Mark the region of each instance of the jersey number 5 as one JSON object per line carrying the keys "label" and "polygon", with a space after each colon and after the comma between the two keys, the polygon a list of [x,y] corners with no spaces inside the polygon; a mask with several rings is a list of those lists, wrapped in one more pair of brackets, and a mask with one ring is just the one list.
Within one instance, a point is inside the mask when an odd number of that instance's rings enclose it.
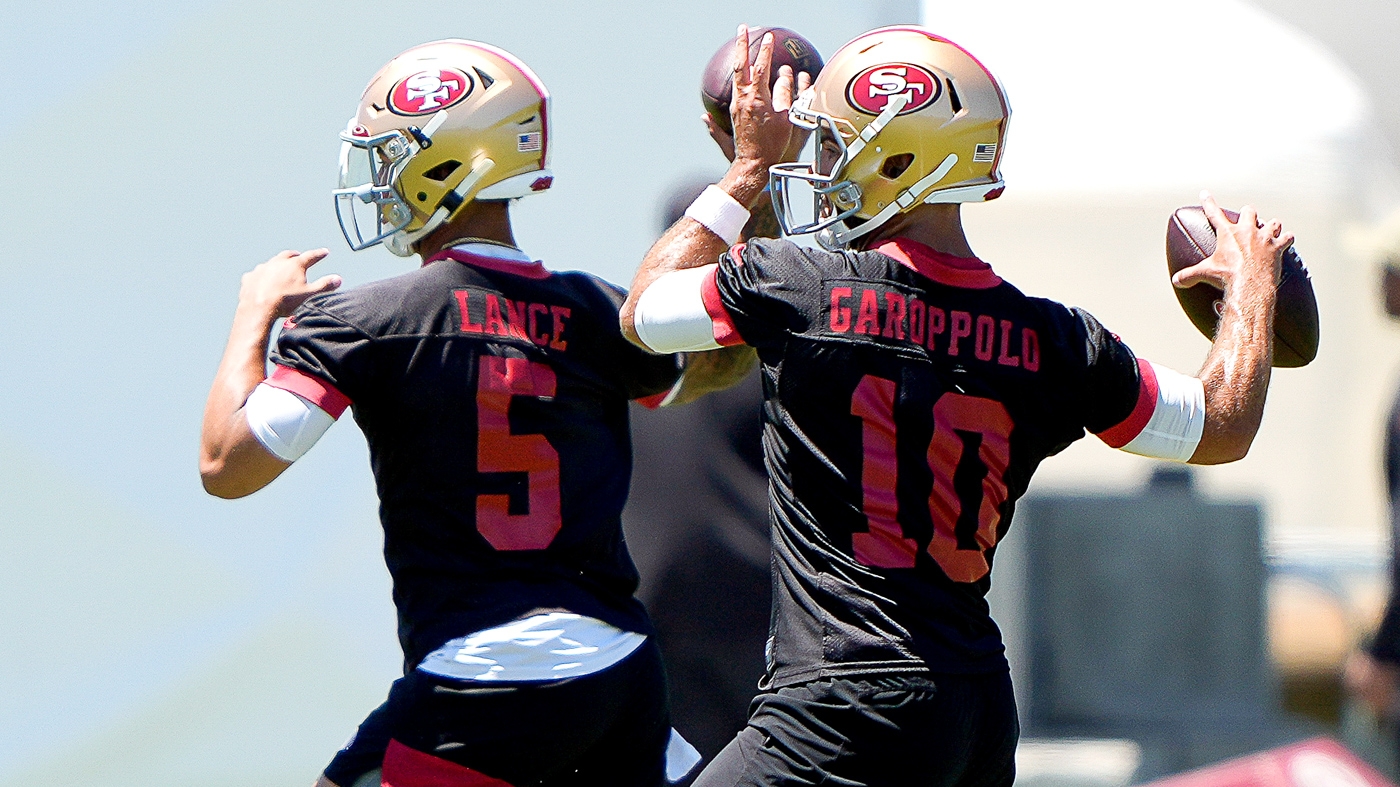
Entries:
{"label": "jersey number 5", "polygon": [[509,409],[512,398],[519,396],[547,398],[556,395],[556,375],[548,365],[521,358],[482,356],[480,360],[477,389],[478,441],[477,469],[481,473],[525,473],[528,507],[526,513],[512,514],[509,510],[510,494],[481,494],[476,499],[476,520],[478,531],[496,550],[539,550],[548,546],[562,526],[560,496],[560,466],[558,453],[542,434],[515,435],[510,432]]}
{"label": "jersey number 5", "polygon": [[[933,408],[934,430],[925,458],[933,475],[933,488],[928,502],[934,533],[926,550],[953,582],[973,582],[982,579],[990,570],[984,553],[996,543],[1001,507],[1008,493],[1003,477],[1009,461],[1009,437],[1014,425],[1002,402],[950,392],[941,395]],[[896,431],[893,412],[896,395],[896,382],[867,374],[853,395],[852,414],[861,419],[863,431],[863,507],[869,530],[852,536],[853,553],[861,564],[878,568],[914,568],[918,544],[905,536],[898,521]]]}

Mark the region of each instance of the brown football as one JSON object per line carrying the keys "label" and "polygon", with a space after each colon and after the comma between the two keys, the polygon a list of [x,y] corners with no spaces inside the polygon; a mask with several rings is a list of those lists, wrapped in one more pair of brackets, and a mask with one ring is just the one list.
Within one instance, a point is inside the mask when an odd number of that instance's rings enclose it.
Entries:
{"label": "brown football", "polygon": [[[1308,364],[1316,357],[1319,341],[1319,321],[1317,304],[1308,270],[1294,247],[1286,251],[1281,261],[1281,273],[1276,306],[1272,365],[1276,367],[1300,367]],[[1169,275],[1196,264],[1215,252],[1216,234],[1201,206],[1186,206],[1176,210],[1168,222],[1166,244]],[[1214,339],[1224,292],[1209,284],[1201,283],[1187,289],[1173,288],[1182,308],[1196,328],[1209,339]],[[1225,214],[1233,221],[1238,221],[1238,213],[1226,209]]]}
{"label": "brown football", "polygon": [[[765,33],[772,32],[775,40],[770,85],[776,82],[780,66],[789,64],[795,75],[806,71],[814,81],[823,66],[822,58],[814,46],[802,36],[785,28],[756,27],[749,30],[750,60],[756,59]],[[729,110],[732,94],[734,40],[732,37],[716,51],[706,66],[702,77],[701,96],[706,112],[725,132],[733,133]]]}

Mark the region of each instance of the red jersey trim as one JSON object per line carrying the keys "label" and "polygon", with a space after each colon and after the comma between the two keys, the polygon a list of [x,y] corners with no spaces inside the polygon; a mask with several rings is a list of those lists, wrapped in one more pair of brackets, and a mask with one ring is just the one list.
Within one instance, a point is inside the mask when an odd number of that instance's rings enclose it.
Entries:
{"label": "red jersey trim", "polygon": [[448,248],[426,259],[423,264],[426,265],[444,259],[450,259],[479,268],[520,276],[531,279],[547,279],[551,274],[540,261],[520,262],[499,259],[465,252],[455,248]]}
{"label": "red jersey trim", "polygon": [[391,738],[384,756],[381,777],[383,787],[513,787],[508,783],[467,767],[411,748]]}
{"label": "red jersey trim", "polygon": [[719,344],[726,347],[742,344],[743,340],[734,325],[731,317],[723,303],[717,285],[718,265],[703,279],[701,285],[701,298],[706,311],[711,320],[714,339]]}
{"label": "red jersey trim", "polygon": [[633,401],[650,410],[655,410],[659,408],[664,400],[669,396],[671,390],[667,390],[659,393],[644,397],[637,398]]}
{"label": "red jersey trim", "polygon": [[1111,447],[1120,448],[1128,444],[1140,434],[1148,423],[1155,409],[1158,398],[1159,386],[1155,373],[1150,363],[1143,359],[1138,359],[1140,375],[1140,385],[1137,402],[1133,410],[1124,421],[1099,433],[1098,436]]}
{"label": "red jersey trim", "polygon": [[870,249],[894,259],[909,268],[940,284],[966,289],[989,289],[1000,285],[1003,281],[986,262],[974,257],[962,257],[937,251],[922,243],[905,238],[893,238]]}
{"label": "red jersey trim", "polygon": [[305,399],[323,410],[337,420],[353,402],[334,386],[324,380],[291,367],[276,365],[272,374],[262,382],[272,387],[288,391]]}

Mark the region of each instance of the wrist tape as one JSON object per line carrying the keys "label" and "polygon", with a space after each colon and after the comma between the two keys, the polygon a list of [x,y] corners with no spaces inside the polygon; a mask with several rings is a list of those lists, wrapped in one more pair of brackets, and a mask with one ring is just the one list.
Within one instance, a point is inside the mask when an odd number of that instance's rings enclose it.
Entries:
{"label": "wrist tape", "polygon": [[685,215],[704,226],[731,246],[738,242],[743,229],[750,217],[749,211],[724,190],[715,185],[709,185],[685,211]]}

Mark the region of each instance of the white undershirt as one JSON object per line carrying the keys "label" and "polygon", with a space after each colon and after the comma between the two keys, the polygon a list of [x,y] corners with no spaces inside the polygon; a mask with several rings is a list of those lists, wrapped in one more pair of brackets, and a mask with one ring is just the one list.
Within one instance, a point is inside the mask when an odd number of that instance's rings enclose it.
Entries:
{"label": "white undershirt", "polygon": [[284,462],[293,463],[308,451],[336,420],[330,414],[298,395],[261,382],[246,401],[243,411],[251,433],[267,451]]}
{"label": "white undershirt", "polygon": [[477,241],[470,241],[455,245],[451,248],[456,251],[470,254],[475,256],[530,265],[534,263],[534,259],[518,248],[496,243]]}
{"label": "white undershirt", "polygon": [[1187,462],[1198,447],[1202,437],[1205,423],[1205,402],[1203,382],[1195,377],[1182,374],[1163,366],[1149,362],[1155,374],[1157,382],[1157,397],[1152,414],[1142,431],[1119,449],[1134,454],[1180,462]]}
{"label": "white undershirt", "polygon": [[715,275],[717,263],[704,266],[669,272],[652,282],[638,299],[634,315],[634,326],[641,341],[654,352],[669,353],[698,351],[718,349],[721,345],[715,340],[713,322],[705,307],[702,294],[703,283],[707,277]]}

